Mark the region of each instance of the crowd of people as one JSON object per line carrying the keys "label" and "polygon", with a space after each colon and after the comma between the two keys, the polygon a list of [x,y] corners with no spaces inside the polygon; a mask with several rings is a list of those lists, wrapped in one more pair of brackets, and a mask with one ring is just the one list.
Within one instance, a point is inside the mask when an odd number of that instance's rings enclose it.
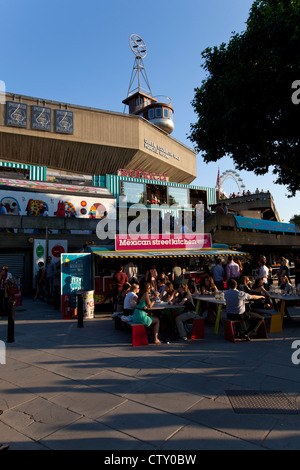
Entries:
{"label": "crowd of people", "polygon": [[[180,339],[187,340],[187,329],[184,322],[195,318],[195,297],[200,298],[200,306],[199,314],[203,317],[206,313],[206,320],[210,323],[214,323],[216,316],[216,304],[208,302],[207,298],[201,302],[201,296],[214,295],[220,291],[224,292],[226,303],[226,312],[229,319],[243,319],[250,323],[248,330],[243,333],[245,340],[251,340],[250,334],[256,333],[264,318],[253,310],[258,308],[267,309],[272,309],[269,291],[276,275],[278,287],[284,292],[288,292],[292,285],[288,260],[282,257],[276,273],[274,275],[271,267],[267,265],[266,257],[262,255],[257,261],[257,276],[252,282],[248,276],[244,275],[243,265],[239,259],[228,255],[227,264],[223,263],[221,258],[216,259],[215,265],[197,282],[195,277],[184,278],[184,270],[174,260],[173,267],[169,272],[164,268],[159,269],[153,264],[146,270],[145,275],[139,275],[137,266],[131,262],[124,267],[120,265],[114,276],[114,317],[120,315],[127,317],[134,323],[143,324],[147,327],[151,326],[153,331],[154,343],[160,343],[159,337],[161,317],[151,313],[151,309],[156,302],[166,302],[170,305],[181,305],[182,309],[174,309],[168,319]],[[295,285],[300,284],[300,255],[295,257]]]}

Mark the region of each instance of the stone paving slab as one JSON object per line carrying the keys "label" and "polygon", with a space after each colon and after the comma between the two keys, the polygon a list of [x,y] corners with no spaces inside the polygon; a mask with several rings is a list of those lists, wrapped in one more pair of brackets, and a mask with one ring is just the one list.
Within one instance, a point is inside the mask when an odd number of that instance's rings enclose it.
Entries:
{"label": "stone paving slab", "polygon": [[[9,442],[11,450],[71,449],[130,451],[212,450],[219,449],[233,450],[300,449],[300,425],[298,417],[289,415],[239,414],[235,413],[226,395],[226,390],[258,390],[283,391],[300,409],[300,365],[292,362],[292,342],[300,339],[300,308],[297,304],[289,308],[293,315],[293,322],[284,321],[283,333],[271,334],[267,340],[260,339],[233,344],[225,340],[221,324],[219,335],[214,335],[213,326],[205,325],[205,339],[185,343],[175,342],[132,348],[130,332],[116,330],[109,314],[97,314],[95,318],[84,322],[84,328],[77,328],[77,320],[62,320],[62,314],[46,304],[25,299],[21,308],[16,308],[15,323],[15,342],[6,344],[6,364],[0,364],[0,408],[3,412],[0,416],[0,442]],[[7,318],[0,318],[0,340],[6,342]]]}

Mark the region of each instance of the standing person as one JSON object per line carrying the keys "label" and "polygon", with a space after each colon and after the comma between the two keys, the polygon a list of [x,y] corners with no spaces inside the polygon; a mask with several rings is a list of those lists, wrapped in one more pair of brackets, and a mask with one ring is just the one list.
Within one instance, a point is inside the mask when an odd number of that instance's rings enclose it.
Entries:
{"label": "standing person", "polygon": [[4,204],[1,202],[0,205],[0,215],[7,215],[7,210]]}
{"label": "standing person", "polygon": [[228,215],[228,208],[226,204],[227,203],[223,203],[223,208],[225,216],[226,215]]}
{"label": "standing person", "polygon": [[225,291],[226,309],[227,319],[237,321],[243,320],[244,321],[250,322],[250,326],[248,328],[245,332],[241,334],[241,337],[249,341],[251,340],[250,333],[257,333],[258,329],[263,322],[264,321],[264,317],[256,313],[249,311],[246,312],[245,305],[245,301],[264,299],[264,296],[258,295],[251,295],[245,292],[237,290],[237,282],[233,279],[228,280],[228,289],[229,290]]}
{"label": "standing person", "polygon": [[222,262],[221,258],[217,258],[216,260],[216,264],[212,269],[212,276],[215,284],[218,290],[224,290],[224,282],[225,272],[223,267],[222,266]]}
{"label": "standing person", "polygon": [[[1,201],[0,206],[0,215],[7,215],[7,210],[4,204]],[[5,232],[9,231],[5,228],[4,228],[0,230],[1,232]]]}
{"label": "standing person", "polygon": [[287,276],[290,282],[289,274],[288,261],[288,260],[283,257],[281,257],[280,260],[280,265],[279,269],[277,273],[278,279],[278,286],[280,286],[282,277]]}
{"label": "standing person", "polygon": [[35,296],[33,300],[36,301],[39,297],[41,294],[44,298],[46,296],[45,287],[46,276],[46,272],[44,266],[44,264],[41,260],[38,264],[39,269],[37,275],[37,281],[36,292]]}
{"label": "standing person", "polygon": [[228,282],[230,279],[234,279],[237,283],[239,281],[240,277],[240,269],[238,264],[233,261],[233,258],[230,254],[228,257],[228,263],[226,267],[226,277]]}
{"label": "standing person", "polygon": [[7,316],[8,314],[9,291],[9,289],[13,284],[13,279],[12,275],[8,270],[8,266],[2,266],[0,276],[0,316]]}
{"label": "standing person", "polygon": [[[155,302],[155,300],[151,301],[150,296],[151,286],[149,282],[145,282],[141,297],[139,301],[134,310],[132,321],[133,324],[142,324],[148,327],[152,326],[153,330],[154,338],[154,344],[159,344],[162,342],[158,339],[158,335],[160,323],[159,318],[155,317],[151,317],[146,311],[145,308],[151,308]],[[158,297],[158,291],[155,296]]]}
{"label": "standing person", "polygon": [[258,262],[259,267],[258,278],[261,279],[262,279],[264,289],[268,290],[269,271],[268,267],[267,269],[265,258],[260,258]]}
{"label": "standing person", "polygon": [[52,298],[54,293],[53,284],[54,280],[54,276],[56,273],[56,266],[54,262],[52,262],[52,257],[48,255],[46,265],[46,291],[48,296],[48,300]]}
{"label": "standing person", "polygon": [[114,302],[113,306],[115,311],[119,294],[122,292],[124,283],[128,283],[128,279],[127,275],[123,271],[123,265],[120,265],[117,270],[114,274],[113,276],[114,290],[114,298],[113,302]]}
{"label": "standing person", "polygon": [[176,291],[180,285],[182,280],[182,271],[181,267],[177,265],[177,261],[175,260],[173,264],[172,274],[171,277],[171,281]]}

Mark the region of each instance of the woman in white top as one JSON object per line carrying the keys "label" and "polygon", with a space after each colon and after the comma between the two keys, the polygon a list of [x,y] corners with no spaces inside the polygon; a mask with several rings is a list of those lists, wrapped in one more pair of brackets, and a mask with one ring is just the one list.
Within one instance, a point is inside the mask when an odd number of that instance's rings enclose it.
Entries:
{"label": "woman in white top", "polygon": [[136,306],[138,298],[139,289],[140,289],[138,284],[133,284],[130,290],[126,295],[124,301],[124,314],[125,316],[132,315]]}

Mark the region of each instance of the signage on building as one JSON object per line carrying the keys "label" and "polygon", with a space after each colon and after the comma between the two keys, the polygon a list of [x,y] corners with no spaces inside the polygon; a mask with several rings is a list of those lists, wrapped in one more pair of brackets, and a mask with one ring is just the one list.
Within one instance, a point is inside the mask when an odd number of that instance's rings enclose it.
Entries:
{"label": "signage on building", "polygon": [[56,132],[71,134],[73,133],[73,113],[72,111],[62,110],[56,110],[55,121]]}
{"label": "signage on building", "polygon": [[51,131],[51,108],[47,107],[39,106],[32,106],[32,129],[37,129],[42,130]]}
{"label": "signage on building", "polygon": [[174,234],[169,234],[168,236],[160,234],[158,235],[147,234],[143,235],[133,234],[128,234],[116,235],[115,242],[115,247],[116,251],[133,251],[166,250],[195,250],[211,248],[211,234],[194,234],[182,234],[178,235]]}
{"label": "signage on building", "polygon": [[123,169],[119,169],[119,175],[122,176],[130,177],[135,178],[139,178],[152,180],[161,181],[167,181],[167,177],[166,174],[163,174],[153,173],[149,171],[133,170]]}
{"label": "signage on building", "polygon": [[27,104],[11,101],[7,101],[7,103],[6,124],[8,125],[20,127],[27,127]]}
{"label": "signage on building", "polygon": [[[28,106],[26,103],[22,103],[15,101],[6,101],[6,125],[27,128]],[[33,105],[31,108],[31,129],[38,130],[51,131],[52,113],[52,108],[43,106]],[[72,134],[74,131],[74,116],[73,111],[59,109],[55,109],[55,125],[54,131],[59,133]]]}
{"label": "signage on building", "polygon": [[180,157],[179,156],[160,146],[153,142],[148,140],[149,139],[144,139],[144,147],[149,150],[159,155],[168,159],[171,157],[179,161],[180,159]]}

